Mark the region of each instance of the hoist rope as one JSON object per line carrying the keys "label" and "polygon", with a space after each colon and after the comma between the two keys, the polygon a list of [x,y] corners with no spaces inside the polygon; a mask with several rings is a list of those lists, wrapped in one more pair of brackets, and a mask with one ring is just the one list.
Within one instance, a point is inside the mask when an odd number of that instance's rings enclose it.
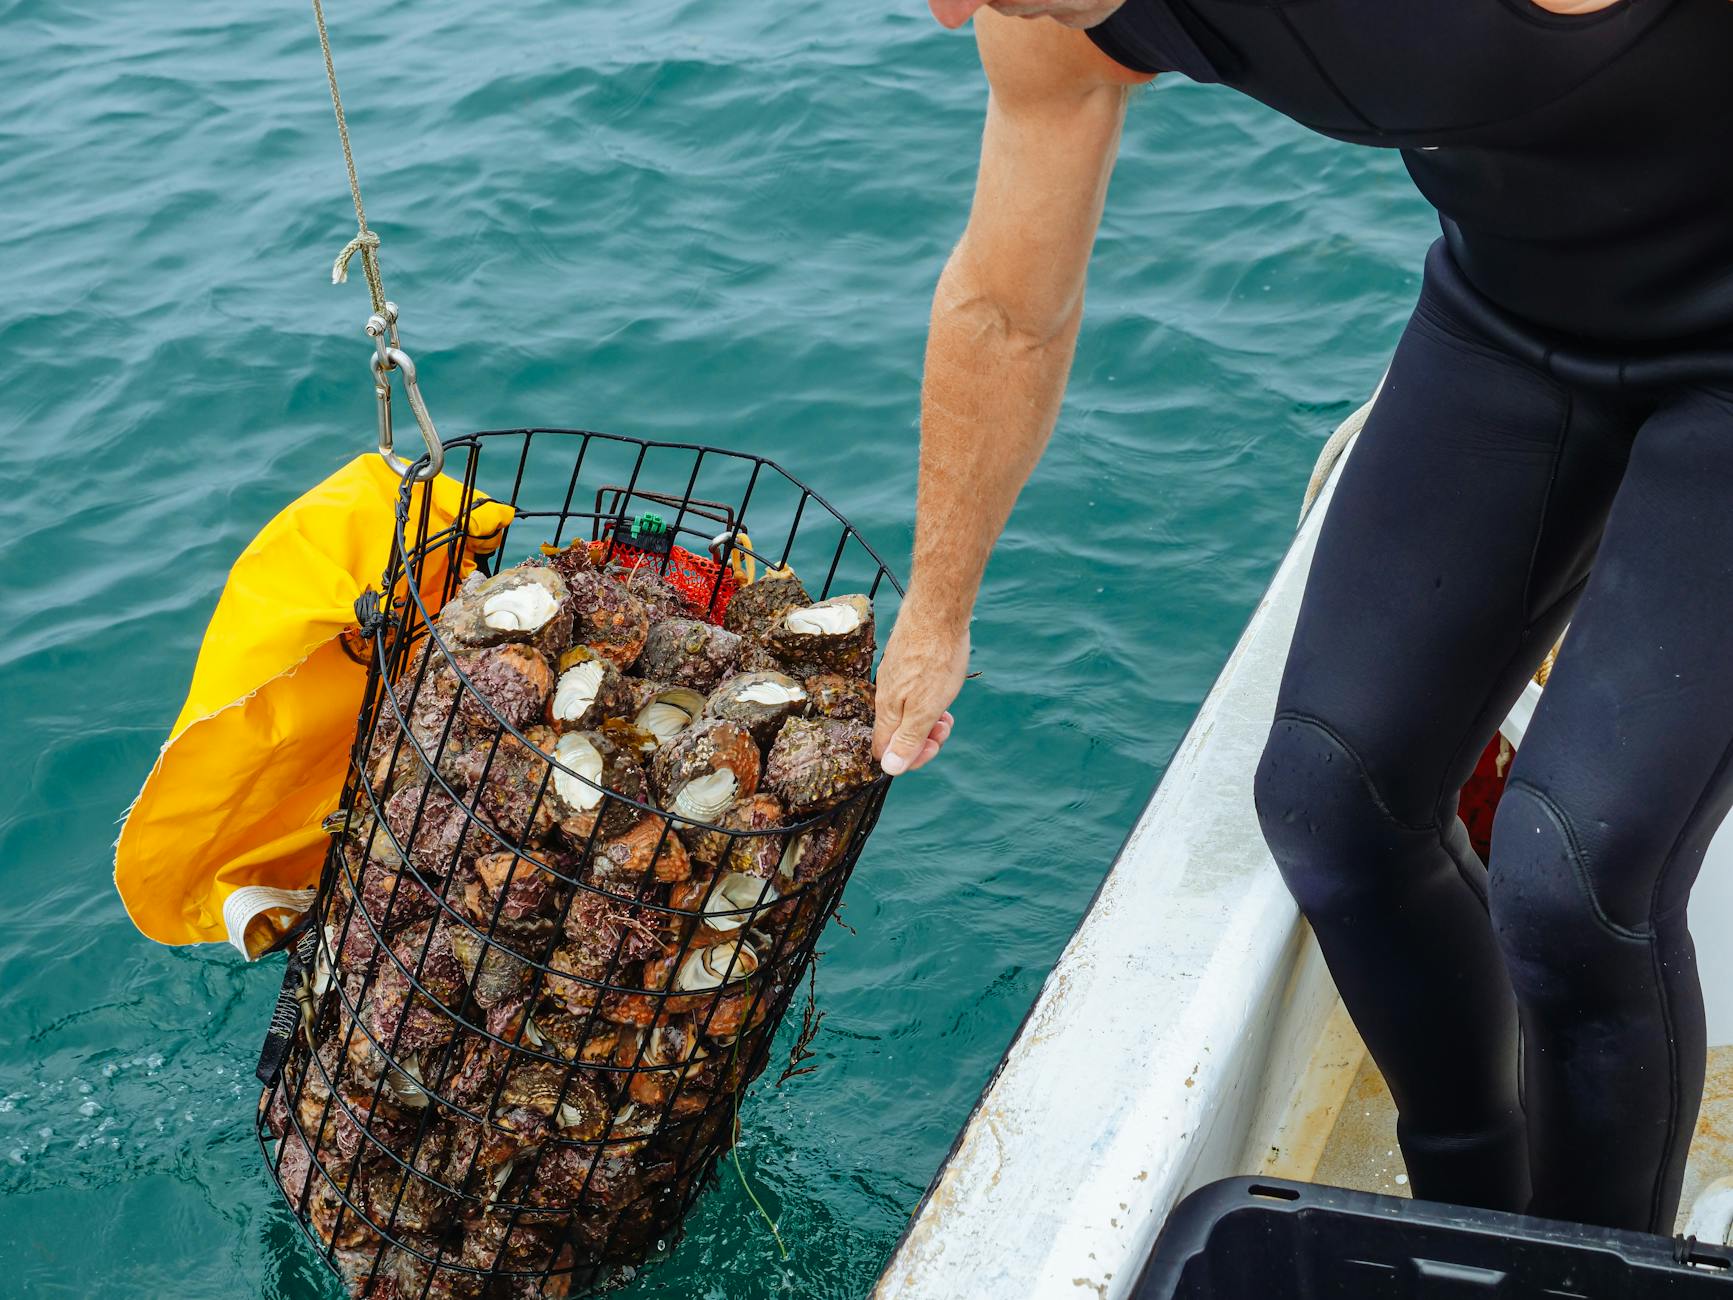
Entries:
{"label": "hoist rope", "polygon": [[349,262],[359,252],[375,313],[385,314],[386,302],[377,255],[380,239],[368,227],[341,96],[339,91],[325,18],[320,0],[312,1],[325,68],[358,226],[358,233],[339,253],[333,265],[332,283],[346,282]]}

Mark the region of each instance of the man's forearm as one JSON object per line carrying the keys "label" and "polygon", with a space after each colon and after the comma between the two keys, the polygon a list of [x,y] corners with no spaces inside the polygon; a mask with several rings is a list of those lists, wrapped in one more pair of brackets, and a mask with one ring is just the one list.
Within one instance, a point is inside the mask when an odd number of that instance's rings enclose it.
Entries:
{"label": "man's forearm", "polygon": [[982,290],[970,267],[966,248],[959,248],[942,275],[935,298],[923,383],[919,495],[910,600],[929,618],[960,629],[967,622],[992,549],[1021,490],[1039,460],[1057,418],[1075,346],[1082,309],[1081,296],[1051,329],[1033,329]]}

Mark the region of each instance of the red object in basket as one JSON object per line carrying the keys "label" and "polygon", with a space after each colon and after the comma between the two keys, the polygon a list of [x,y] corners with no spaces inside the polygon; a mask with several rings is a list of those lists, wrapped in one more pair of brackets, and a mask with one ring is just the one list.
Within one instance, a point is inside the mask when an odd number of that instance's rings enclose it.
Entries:
{"label": "red object in basket", "polygon": [[1481,755],[1473,772],[1461,790],[1458,812],[1466,827],[1471,844],[1484,861],[1488,859],[1494,814],[1505,787],[1506,777],[1515,751],[1501,733],[1496,733]]}
{"label": "red object in basket", "polygon": [[[633,545],[615,535],[609,562],[633,569],[646,564],[660,568],[666,562],[665,580],[677,590],[700,617],[719,623],[739,583],[732,568],[726,569],[714,559],[670,544],[665,555]],[[605,537],[591,544],[592,556],[599,561],[608,551],[610,539]],[[715,602],[711,605],[711,593],[715,590]]]}

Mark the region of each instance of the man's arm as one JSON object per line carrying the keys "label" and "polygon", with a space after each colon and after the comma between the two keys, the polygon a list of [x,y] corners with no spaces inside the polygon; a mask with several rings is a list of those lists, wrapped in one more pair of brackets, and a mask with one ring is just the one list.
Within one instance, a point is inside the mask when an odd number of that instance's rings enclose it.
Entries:
{"label": "man's arm", "polygon": [[968,623],[988,557],[1054,426],[1067,380],[1083,307],[1085,278],[1131,84],[1142,79],[1110,62],[1082,33],[1048,21],[1024,22],[984,9],[975,16],[978,43],[991,88],[977,187],[967,229],[945,268],[935,293],[923,381],[921,453],[914,560],[910,586],[879,671],[876,745],[887,771],[913,770],[935,755],[950,733],[949,707],[961,687],[968,658]]}

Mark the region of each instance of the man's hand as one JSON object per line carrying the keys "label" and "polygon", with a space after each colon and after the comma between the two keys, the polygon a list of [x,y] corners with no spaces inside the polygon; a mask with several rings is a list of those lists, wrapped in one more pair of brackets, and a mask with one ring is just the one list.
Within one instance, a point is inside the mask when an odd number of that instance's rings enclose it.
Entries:
{"label": "man's hand", "polygon": [[952,732],[954,720],[948,709],[959,693],[967,671],[969,640],[966,625],[955,627],[950,621],[923,612],[911,597],[899,615],[877,674],[876,717],[873,752],[890,775],[916,770],[935,757]]}
{"label": "man's hand", "polygon": [[1125,0],[928,0],[932,11],[940,23],[949,28],[961,27],[979,8],[988,7],[1003,15],[1024,18],[1048,17],[1065,26],[1078,29],[1093,27],[1104,21],[1123,4]]}

